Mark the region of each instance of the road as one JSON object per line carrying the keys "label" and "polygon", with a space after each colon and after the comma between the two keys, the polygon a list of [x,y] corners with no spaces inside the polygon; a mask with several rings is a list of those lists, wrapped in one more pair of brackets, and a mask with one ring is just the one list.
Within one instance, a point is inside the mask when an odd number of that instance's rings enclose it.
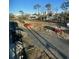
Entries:
{"label": "road", "polygon": [[66,44],[60,40],[56,38],[51,38],[47,37],[43,34],[32,29],[26,29],[28,28],[24,29],[26,28],[22,28],[25,32],[29,34],[29,37],[31,37],[34,45],[35,45],[43,49],[49,56],[50,57],[53,59],[54,56],[56,59],[69,59],[69,51],[68,53],[69,49],[69,45],[67,44]]}
{"label": "road", "polygon": [[69,44],[64,42],[55,36],[50,37],[41,32],[38,32],[33,29],[23,28],[25,27],[21,26],[21,30],[22,28],[24,32],[25,30],[26,34],[27,32],[29,36],[32,40],[34,45],[40,47],[38,48],[42,48],[49,56],[50,57],[53,59],[53,56],[57,58],[55,59],[69,59]]}

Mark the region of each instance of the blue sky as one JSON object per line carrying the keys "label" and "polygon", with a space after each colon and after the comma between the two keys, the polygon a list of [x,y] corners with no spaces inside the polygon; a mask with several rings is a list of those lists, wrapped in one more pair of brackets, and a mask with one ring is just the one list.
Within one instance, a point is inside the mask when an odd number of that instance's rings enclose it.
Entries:
{"label": "blue sky", "polygon": [[65,1],[63,0],[9,0],[9,12],[16,13],[21,10],[22,10],[27,13],[34,13],[36,10],[32,7],[36,4],[38,3],[42,6],[41,7],[40,11],[42,12],[45,11],[46,8],[45,7],[46,4],[49,3],[52,5],[52,9],[54,12],[55,9],[59,9],[60,12],[62,10],[60,8],[61,4]]}

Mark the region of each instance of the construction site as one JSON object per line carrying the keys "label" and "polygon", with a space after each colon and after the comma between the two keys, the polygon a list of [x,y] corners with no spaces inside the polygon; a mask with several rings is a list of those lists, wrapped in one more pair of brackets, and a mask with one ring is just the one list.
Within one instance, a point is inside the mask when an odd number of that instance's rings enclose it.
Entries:
{"label": "construction site", "polygon": [[42,13],[39,10],[39,6],[40,8],[39,4],[34,5],[34,8],[38,9],[37,10],[37,12],[33,14],[27,14],[21,10],[19,11],[19,15],[16,15],[12,13],[9,13],[9,59],[69,59],[69,16],[68,5],[68,1],[67,1],[62,4],[65,4],[65,8],[64,6],[62,6],[65,10],[64,12],[58,13],[56,9],[56,12],[52,12],[51,6],[52,6],[51,4],[47,4],[46,7],[47,7],[47,11]]}

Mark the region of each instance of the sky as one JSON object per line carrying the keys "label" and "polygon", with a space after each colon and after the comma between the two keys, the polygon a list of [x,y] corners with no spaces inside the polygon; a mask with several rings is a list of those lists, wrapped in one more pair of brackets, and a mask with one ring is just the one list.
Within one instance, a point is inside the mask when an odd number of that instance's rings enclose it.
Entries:
{"label": "sky", "polygon": [[43,12],[46,10],[45,5],[49,3],[52,5],[52,9],[53,13],[57,8],[59,13],[60,11],[61,13],[61,7],[60,9],[61,4],[66,0],[9,0],[9,12],[12,13],[17,13],[21,10],[25,12],[26,13],[35,13],[37,11],[32,7],[36,4],[40,4],[41,6],[40,11]]}

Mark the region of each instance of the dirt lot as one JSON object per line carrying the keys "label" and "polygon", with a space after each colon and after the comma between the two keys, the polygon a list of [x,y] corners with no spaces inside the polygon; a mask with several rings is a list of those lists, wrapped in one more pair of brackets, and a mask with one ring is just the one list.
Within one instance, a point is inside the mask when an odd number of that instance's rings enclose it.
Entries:
{"label": "dirt lot", "polygon": [[[62,38],[66,40],[69,40],[69,34],[64,31],[63,30],[62,34],[57,34],[53,31],[46,29],[43,27],[46,26],[56,27],[59,26],[55,23],[53,23],[49,22],[51,23],[46,22],[36,21],[25,21],[25,23],[27,23],[32,24],[32,28],[36,30],[37,31],[44,33],[44,34],[50,36],[48,37],[52,36],[56,36],[60,38]],[[68,29],[64,27],[60,27],[63,29],[66,29],[68,32]]]}

